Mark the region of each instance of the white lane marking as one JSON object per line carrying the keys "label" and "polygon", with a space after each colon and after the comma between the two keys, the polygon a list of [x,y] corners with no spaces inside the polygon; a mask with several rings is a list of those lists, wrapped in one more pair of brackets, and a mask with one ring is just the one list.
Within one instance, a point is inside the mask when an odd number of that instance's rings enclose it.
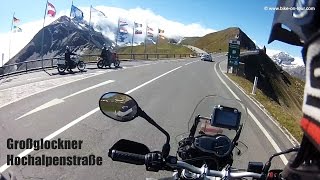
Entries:
{"label": "white lane marking", "polygon": [[135,88],[132,89],[125,93],[129,94],[138,89],[156,80],[174,71],[181,68],[183,66],[180,66],[163,74],[151,80],[140,85]]}
{"label": "white lane marking", "polygon": [[[251,113],[250,109],[248,109],[248,112],[251,117],[266,137],[278,154],[278,152],[281,152],[281,150],[274,140],[273,140],[271,136],[267,131],[261,124],[254,115],[255,114]],[[236,99],[240,100],[240,99],[232,90],[221,77],[217,71],[217,67],[216,69],[217,64],[217,62],[214,67],[214,69],[217,75],[220,80],[227,88]],[[280,157],[283,163],[286,165],[288,162],[285,156],[284,155],[280,155]]]}
{"label": "white lane marking", "polygon": [[104,82],[103,82],[90,87],[89,87],[77,92],[63,98],[61,99],[64,100],[71,97],[85,92],[99,87],[101,86],[115,82],[115,80],[109,80]]}
{"label": "white lane marking", "polygon": [[186,66],[195,62],[200,61],[198,60],[194,61],[184,64],[186,65],[184,66]]}
{"label": "white lane marking", "polygon": [[[277,152],[281,152],[281,149],[279,147],[267,131],[259,121],[253,114],[251,111],[251,110],[248,109],[248,113],[252,118],[257,125],[263,133],[267,138],[276,151]],[[282,161],[285,165],[289,162],[288,161],[284,155],[280,155],[280,157]]]}
{"label": "white lane marking", "polygon": [[101,86],[115,82],[115,80],[110,80],[103,82],[90,87],[84,89],[75,93],[71,94],[60,99],[57,98],[50,101],[32,110],[21,116],[14,120],[18,120],[22,118],[32,114],[40,111],[51,107],[61,103],[65,102],[66,99],[84,92],[91,90],[95,88],[97,88]]}
{"label": "white lane marking", "polygon": [[[89,78],[100,75],[106,73],[113,72],[115,71],[106,71],[103,73],[93,73],[93,75],[84,77],[73,81],[63,83],[59,85],[50,87],[49,88],[45,88],[41,90],[27,95],[20,98],[18,98],[5,104],[1,105],[0,104],[0,108],[4,107],[11,104],[19,101],[23,99],[27,98],[36,94],[44,92],[51,89],[65,85],[71,83],[75,82]],[[151,65],[157,64],[158,62],[154,63],[152,63],[139,65],[131,67],[125,68],[120,69],[119,71],[127,69],[135,68],[140,67]],[[22,85],[20,85],[15,87],[5,88],[7,89],[0,90],[0,92],[3,91],[22,86],[25,86],[26,84]],[[43,81],[39,81],[35,83],[38,83]],[[46,80],[42,80],[44,81],[48,81],[48,79]],[[87,73],[86,75],[88,75]]]}
{"label": "white lane marking", "polygon": [[237,100],[241,100],[240,99],[231,89],[221,77],[217,71],[216,67],[217,63],[215,63],[214,69],[217,75],[220,80],[227,88],[231,93]]}
{"label": "white lane marking", "polygon": [[[100,108],[98,107],[85,114],[76,119],[59,129],[43,139],[46,140],[50,140],[56,136],[60,134],[69,128],[80,122],[91,115],[99,111]],[[152,82],[174,71],[181,68],[183,66],[179,66],[179,67],[169,71],[161,75],[146,82],[126,92],[126,94],[129,94],[135,91]],[[25,156],[31,153],[35,149],[31,148],[33,149],[29,149],[25,150],[18,155],[20,158]],[[12,165],[9,165],[5,164],[0,167],[0,173],[2,173]]]}
{"label": "white lane marking", "polygon": [[[96,108],[94,109],[80,117],[64,126],[51,134],[43,139],[46,141],[47,140],[51,140],[53,138],[66,130],[71,127],[93,114],[99,110],[99,108]],[[17,156],[21,158],[31,153],[35,149],[31,148],[33,149],[27,149],[22,152]],[[3,173],[6,169],[10,167],[12,165],[10,165],[5,164],[0,167],[0,173]]]}
{"label": "white lane marking", "polygon": [[[223,73],[224,76],[232,83],[237,87],[238,87],[239,90],[259,108],[271,121],[274,125],[278,127],[278,128],[287,138],[291,143],[293,146],[297,146],[301,144],[290,134],[290,132],[286,129],[281,127],[279,123],[274,120],[261,106],[248,95],[247,95],[245,91],[234,82],[227,76]],[[221,67],[221,63],[219,63],[219,68],[221,72],[225,72],[227,71],[223,71]]]}
{"label": "white lane marking", "polygon": [[64,102],[64,100],[60,99],[54,99],[50,101],[32,110],[21,116],[14,120],[18,120],[22,118],[32,114],[40,111],[50,107]]}

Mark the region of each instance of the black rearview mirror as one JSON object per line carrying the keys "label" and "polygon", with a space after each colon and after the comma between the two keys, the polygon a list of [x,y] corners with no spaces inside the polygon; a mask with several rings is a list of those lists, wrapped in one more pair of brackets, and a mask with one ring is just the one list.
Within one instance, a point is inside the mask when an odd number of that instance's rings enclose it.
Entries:
{"label": "black rearview mirror", "polygon": [[130,121],[137,117],[138,115],[138,105],[136,101],[130,96],[126,94],[122,93],[114,92],[109,92],[102,95],[102,96],[99,101],[99,106],[102,113],[108,117],[121,122],[125,122]]}

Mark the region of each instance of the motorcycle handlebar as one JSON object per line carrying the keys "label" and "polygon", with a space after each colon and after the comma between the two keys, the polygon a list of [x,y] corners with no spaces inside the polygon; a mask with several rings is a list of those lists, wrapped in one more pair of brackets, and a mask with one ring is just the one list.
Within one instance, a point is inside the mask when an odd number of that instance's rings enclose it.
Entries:
{"label": "motorcycle handlebar", "polygon": [[[248,177],[257,178],[257,179],[261,178],[261,174],[250,172],[231,172],[228,170],[217,171],[215,170],[210,170],[204,166],[200,168],[194,166],[182,161],[178,161],[175,163],[167,163],[167,167],[168,166],[174,169],[185,169],[191,172],[198,174],[205,174],[206,176],[219,177],[224,177],[239,178]],[[141,165],[148,164],[146,161],[146,155],[137,154],[131,153],[115,150],[110,150],[108,156],[114,161],[118,161],[137,165]]]}
{"label": "motorcycle handlebar", "polygon": [[[239,178],[248,177],[257,178],[257,179],[261,178],[261,174],[250,172],[229,172],[225,170],[220,171],[210,170],[206,168],[203,167],[199,168],[182,161],[177,161],[177,162],[174,166],[178,168],[182,168],[190,171],[191,172],[198,174],[206,174],[207,176],[218,177],[223,177],[227,176],[233,178]],[[172,165],[174,164],[170,164]]]}
{"label": "motorcycle handlebar", "polygon": [[145,155],[143,155],[131,153],[115,150],[110,150],[108,156],[114,161],[118,161],[132,164],[139,165],[144,165],[145,163]]}

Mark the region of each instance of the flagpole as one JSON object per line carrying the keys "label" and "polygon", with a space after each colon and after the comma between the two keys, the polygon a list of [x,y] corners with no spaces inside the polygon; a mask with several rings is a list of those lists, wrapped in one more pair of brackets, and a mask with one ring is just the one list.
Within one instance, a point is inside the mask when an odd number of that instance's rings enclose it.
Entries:
{"label": "flagpole", "polygon": [[[71,8],[70,10],[70,16],[69,16],[71,20]],[[72,6],[71,7],[73,6],[73,0],[72,2]]]}
{"label": "flagpole", "polygon": [[134,56],[132,55],[133,53],[133,43],[135,32],[135,28],[136,22],[134,22],[133,31],[131,45],[131,59],[134,59],[132,57]]}
{"label": "flagpole", "polygon": [[91,22],[91,13],[92,5],[90,5],[90,10],[89,23],[89,37],[88,42],[90,46],[91,38],[91,24],[90,26]]}
{"label": "flagpole", "polygon": [[11,42],[12,30],[14,21],[15,11],[13,14],[11,27],[10,31],[9,44],[9,49],[8,60],[10,60],[11,46]]}
{"label": "flagpole", "polygon": [[159,38],[159,31],[160,31],[158,27],[157,41],[156,44],[156,52],[157,54],[157,50]]}
{"label": "flagpole", "polygon": [[45,10],[43,23],[42,34],[42,40],[41,47],[41,51],[40,55],[42,56],[42,68],[44,68],[43,59],[43,52],[44,38],[44,33],[45,29],[44,31],[45,19],[47,14],[47,10],[48,0],[46,2],[46,6]]}
{"label": "flagpole", "polygon": [[117,49],[118,37],[119,32],[119,28],[120,16],[118,19],[118,26],[116,34],[116,44],[115,48]]}
{"label": "flagpole", "polygon": [[146,32],[145,36],[144,49],[144,55],[146,58],[146,42],[147,32],[148,24],[146,22]]}

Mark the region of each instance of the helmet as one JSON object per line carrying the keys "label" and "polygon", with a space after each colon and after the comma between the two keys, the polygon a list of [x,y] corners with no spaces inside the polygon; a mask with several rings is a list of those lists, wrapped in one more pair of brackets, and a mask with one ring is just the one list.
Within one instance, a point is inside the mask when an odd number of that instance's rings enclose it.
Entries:
{"label": "helmet", "polygon": [[304,115],[300,123],[304,133],[299,152],[288,163],[282,173],[282,177],[285,179],[320,179],[320,108],[320,91],[319,80],[316,76],[315,68],[319,65],[319,56],[315,53],[319,53],[320,29],[320,22],[318,21],[320,13],[318,9],[320,1],[316,0],[279,0],[276,8],[280,8],[275,13],[273,21],[272,28],[268,43],[277,40],[293,45],[304,46],[303,51],[303,56],[306,66],[306,82],[304,94],[303,111]]}
{"label": "helmet", "polygon": [[320,24],[319,20],[317,18],[320,12],[318,9],[320,1],[316,0],[279,0],[277,6],[280,10],[276,10],[273,21],[271,32],[268,43],[270,43],[275,40],[277,40],[293,45],[302,46],[311,36],[313,34],[319,30]]}

